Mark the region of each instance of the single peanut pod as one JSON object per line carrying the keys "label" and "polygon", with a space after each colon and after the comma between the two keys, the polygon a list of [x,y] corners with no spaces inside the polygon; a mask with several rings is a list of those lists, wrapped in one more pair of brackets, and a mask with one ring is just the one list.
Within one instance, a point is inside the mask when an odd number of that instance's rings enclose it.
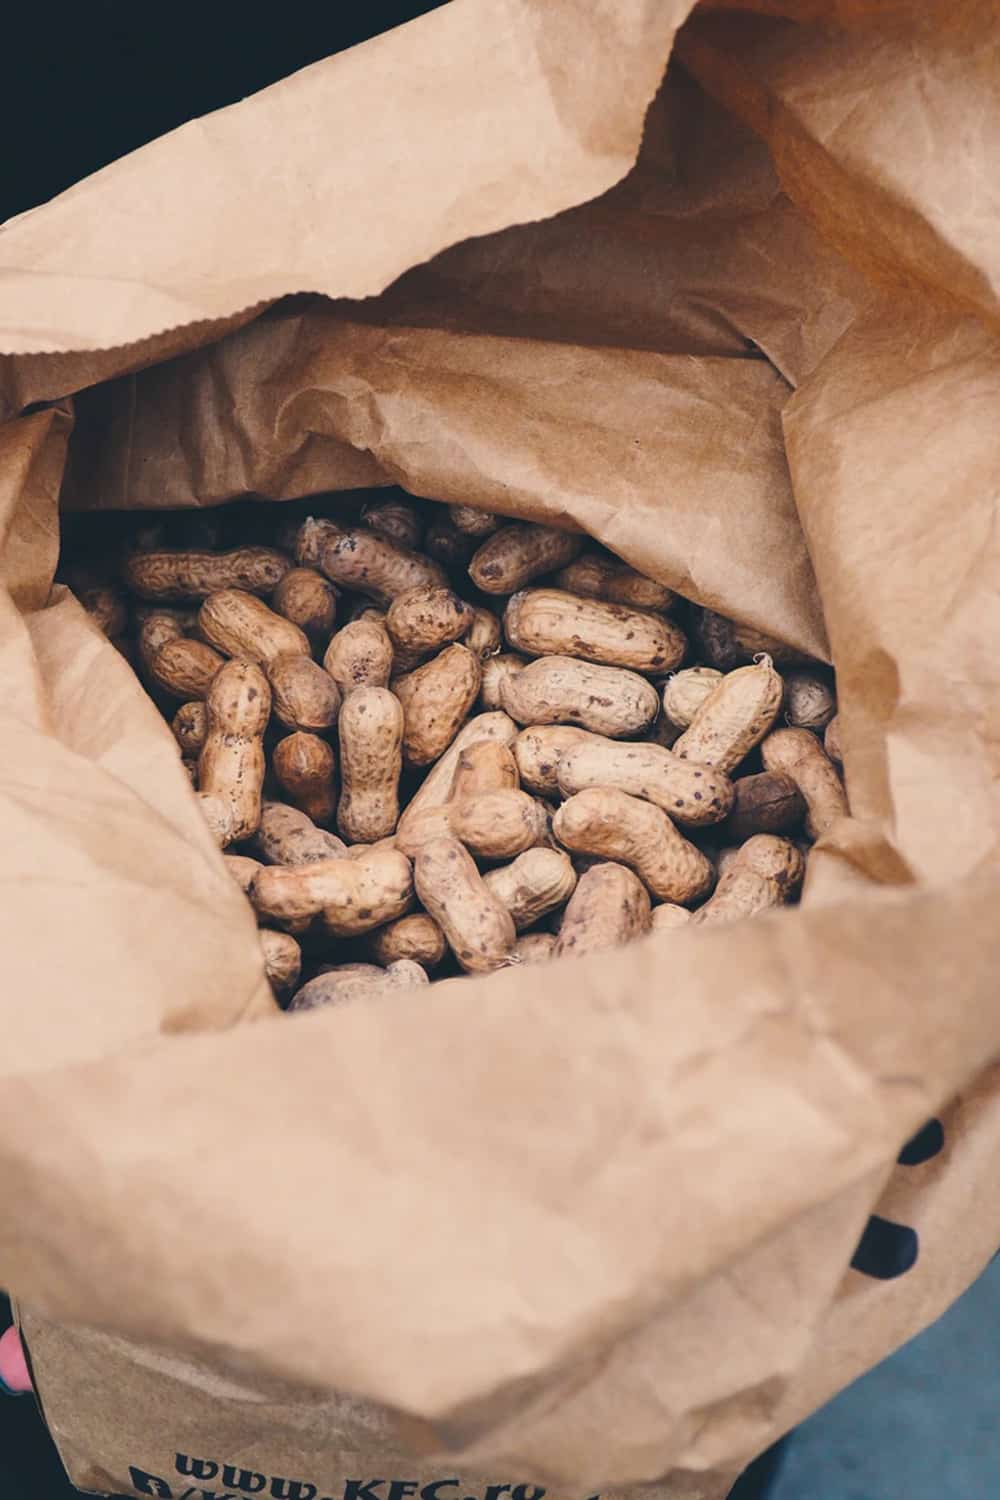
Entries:
{"label": "single peanut pod", "polygon": [[314,568],[297,567],[290,570],[277,586],[272,601],[274,610],[302,630],[311,642],[327,642],[335,627],[337,602],[337,592],[333,585]]}
{"label": "single peanut pod", "polygon": [[336,763],[333,751],[328,743],[313,733],[295,732],[279,741],[272,754],[272,767],[276,779],[292,804],[319,826],[332,821],[336,808],[335,775]]}
{"label": "single peanut pod", "polygon": [[149,675],[155,684],[173,696],[184,699],[205,698],[218,672],[225,663],[225,658],[210,646],[201,641],[182,638],[167,642],[155,656],[150,666]]}
{"label": "single peanut pod", "polygon": [[337,722],[341,702],[340,689],[329,674],[309,656],[294,652],[278,655],[267,664],[267,674],[272,690],[274,716],[288,729],[323,734]]}
{"label": "single peanut pod", "polygon": [[431,841],[418,851],[414,864],[414,881],[419,901],[438,924],[462,968],[471,973],[488,972],[502,966],[514,947],[516,932],[511,915],[488,889],[471,855],[455,837],[441,837]]}
{"label": "single peanut pod", "polygon": [[389,538],[365,527],[357,527],[346,531],[322,547],[320,565],[324,574],[336,584],[373,598],[383,606],[409,589],[423,585],[447,587],[447,578],[440,565],[423,555],[401,546]]}
{"label": "single peanut pod", "polygon": [[637,609],[664,612],[672,606],[675,596],[672,590],[637,572],[616,558],[595,553],[585,553],[556,574],[553,580],[555,587],[584,597],[600,599]]}
{"label": "single peanut pod", "polygon": [[756,664],[727,673],[698,709],[690,725],[674,746],[674,754],[729,773],[736,769],[752,748],[762,740],[773,724],[781,706],[784,686],[769,657],[764,654]]}
{"label": "single peanut pod", "polygon": [[485,540],[476,551],[469,565],[469,576],[478,588],[489,594],[511,594],[524,587],[534,579],[570,563],[583,549],[584,539],[578,534],[531,523],[516,522],[503,527]]}
{"label": "single peanut pod", "polygon": [[412,673],[394,680],[393,688],[402,705],[404,716],[403,756],[407,764],[418,766],[427,765],[439,758],[453,741],[475,702],[481,682],[481,666],[477,657],[463,645],[456,644],[446,648],[432,660]]}
{"label": "single peanut pod", "polygon": [[670,722],[682,729],[690,725],[696,713],[709,695],[722,682],[723,674],[711,667],[695,666],[672,675],[664,685],[662,695],[663,713]]}
{"label": "single peanut pod", "polygon": [[244,894],[249,895],[250,888],[257,872],[263,868],[260,862],[248,856],[225,854],[223,858],[225,865],[231,876]]}
{"label": "single peanut pod", "polygon": [[806,831],[811,839],[818,839],[840,818],[848,815],[849,811],[845,789],[840,775],[816,736],[808,730],[788,728],[775,731],[763,741],[762,758],[766,770],[783,772],[795,782],[807,806]]}
{"label": "single peanut pod", "polygon": [[501,702],[502,685],[506,678],[516,675],[528,664],[526,659],[514,653],[504,653],[488,657],[482,664],[482,676],[480,692],[480,703],[485,710],[495,710],[500,708]]}
{"label": "single peanut pod", "polygon": [[184,629],[175,614],[161,611],[150,613],[139,626],[138,645],[139,656],[146,670],[151,673],[153,664],[158,654],[167,644],[184,638]]}
{"label": "single peanut pod", "polygon": [[258,934],[263,955],[266,975],[275,995],[282,995],[293,989],[297,983],[301,972],[302,956],[299,944],[289,934],[268,929],[260,929]]}
{"label": "single peanut pod", "polygon": [[386,925],[371,934],[367,940],[368,949],[376,964],[387,965],[399,960],[407,960],[418,963],[426,970],[435,968],[442,962],[447,951],[447,944],[439,925],[426,912],[414,912]]}
{"label": "single peanut pod", "polygon": [[620,863],[602,862],[589,868],[581,875],[564,913],[554,951],[554,957],[577,957],[620,947],[648,933],[651,923],[651,910],[648,892],[634,872]]}
{"label": "single peanut pod", "polygon": [[550,588],[521,589],[508,600],[503,620],[507,640],[517,651],[530,656],[563,656],[648,674],[667,673],[679,664],[688,646],[682,630],[661,616],[596,599],[590,599]]}
{"label": "single peanut pod", "polygon": [[463,504],[451,504],[448,509],[448,515],[451,522],[461,533],[474,538],[483,538],[496,532],[501,523],[498,517],[493,513]]}
{"label": "single peanut pod", "polygon": [[668,813],[672,820],[695,826],[716,823],[726,816],[733,804],[734,790],[729,777],[711,766],[683,760],[666,748],[648,743],[624,743],[592,737],[564,750],[559,757],[556,774],[559,791],[567,797],[590,788],[611,788],[654,804]]}
{"label": "single peanut pod", "polygon": [[142,598],[167,602],[203,599],[222,590],[238,590],[261,596],[271,594],[292,565],[288,557],[277,550],[265,547],[248,546],[221,553],[194,551],[166,551],[133,553],[126,561],[123,574],[128,587]]}
{"label": "single peanut pod", "polygon": [[488,889],[510,912],[518,931],[532,926],[550,912],[564,905],[577,885],[577,876],[569,857],[562,851],[546,848],[530,848],[510,863],[488,872],[484,877]]}
{"label": "single peanut pod", "polygon": [[456,801],[499,790],[518,790],[519,776],[515,759],[510,747],[502,742],[483,740],[468,746],[460,752],[453,777],[450,799]]}
{"label": "single peanut pod", "polygon": [[347,624],[332,637],[323,659],[324,669],[338,686],[344,699],[355,689],[363,687],[388,687],[393,665],[393,645],[384,624],[375,619],[356,619]]}
{"label": "single peanut pod", "polygon": [[713,896],[692,915],[692,926],[737,920],[783,905],[793,897],[803,878],[806,860],[790,840],[771,835],[756,835],[741,846],[721,876]]}
{"label": "single peanut pod", "polygon": [[569,797],[553,819],[553,833],[563,846],[577,853],[594,855],[627,865],[635,871],[655,898],[687,906],[706,894],[715,879],[711,862],[679,833],[661,808],[611,788],[593,788]]}
{"label": "single peanut pod", "polygon": [[509,859],[544,842],[549,834],[549,815],[544,803],[524,792],[515,790],[498,790],[450,802],[449,830],[452,836],[458,839],[478,858],[493,860]]}
{"label": "single peanut pod", "polygon": [[199,612],[199,631],[206,641],[228,656],[245,658],[267,665],[284,654],[299,654],[309,658],[310,648],[308,638],[299,627],[275,612],[250,592],[236,589],[226,589],[215,592],[205,599]]}
{"label": "single peanut pod", "polygon": [[372,850],[357,859],[338,858],[295,866],[266,866],[254,878],[250,894],[255,909],[263,918],[282,922],[307,920],[321,914],[327,931],[336,936],[358,936],[403,915],[414,891],[410,862],[395,849]]}
{"label": "single peanut pod", "polygon": [[502,681],[500,691],[503,708],[515,720],[525,725],[568,723],[615,739],[638,735],[653,722],[659,711],[659,697],[654,687],[643,677],[621,668],[593,664],[559,655],[532,660],[521,672]]}
{"label": "single peanut pod", "polygon": [[800,823],[806,812],[804,799],[792,778],[780,772],[766,771],[758,774],[738,778],[733,784],[735,794],[732,809],[719,830],[719,836],[731,843],[740,844],[755,834],[787,832]]}
{"label": "single peanut pod", "polygon": [[476,549],[476,539],[458,530],[446,515],[440,515],[431,521],[425,534],[423,548],[426,554],[447,568],[453,569],[466,568]]}
{"label": "single peanut pod", "polygon": [[315,569],[319,567],[320,559],[323,548],[343,533],[343,526],[327,518],[309,517],[301,522],[296,533],[294,547],[295,560],[299,566]]}
{"label": "single peanut pod", "polygon": [[572,748],[592,741],[602,744],[615,744],[604,736],[594,735],[585,730],[563,725],[539,725],[522,729],[514,741],[512,747],[522,786],[533,793],[548,797],[559,796],[558,770],[560,758]]}
{"label": "single peanut pod", "polygon": [[423,533],[423,514],[415,501],[398,498],[388,498],[364,502],[361,511],[360,518],[363,524],[403,547],[410,550],[419,548]]}
{"label": "single peanut pod", "polygon": [[450,588],[433,585],[423,585],[396,595],[389,607],[386,618],[386,625],[396,650],[429,653],[458,640],[469,631],[473,622],[473,609]]}
{"label": "single peanut pod", "polygon": [[548,932],[529,932],[519,937],[516,942],[509,958],[510,962],[531,964],[547,962],[554,958],[557,941],[556,935]]}
{"label": "single peanut pod", "polygon": [[187,755],[198,755],[203,747],[207,731],[207,711],[204,701],[199,699],[183,703],[172,718],[171,725],[175,737],[182,751]]}
{"label": "single peanut pod", "polygon": [[517,727],[507,715],[501,712],[490,712],[477,715],[465,724],[442,757],[430,769],[401,816],[398,831],[402,834],[406,825],[420,816],[427,809],[445,804],[451,796],[454,774],[462,751],[471,745],[483,740],[492,740],[511,745],[517,735]]}
{"label": "single peanut pod", "polygon": [[483,663],[499,654],[502,650],[502,631],[500,619],[489,609],[471,606],[472,621],[464,638],[464,644],[479,657]]}
{"label": "single peanut pod", "polygon": [[824,748],[829,758],[838,765],[842,765],[843,758],[840,735],[839,715],[835,714],[828,724],[824,736]]}
{"label": "single peanut pod", "polygon": [[384,969],[374,965],[356,964],[329,967],[297,991],[287,1007],[289,1013],[348,1004],[369,1002],[388,997],[398,992],[412,990],[429,983],[424,969],[413,961],[401,958]]}
{"label": "single peanut pod", "polygon": [[128,608],[120,593],[110,585],[99,585],[83,590],[79,595],[79,600],[91,620],[104,635],[111,639],[123,633],[128,625]]}
{"label": "single peanut pod", "polygon": [[829,683],[820,673],[806,669],[793,669],[784,673],[785,689],[785,719],[790,726],[815,731],[823,730],[833,718],[836,712],[836,697]]}
{"label": "single peanut pod", "polygon": [[651,918],[651,924],[653,932],[685,926],[692,918],[692,912],[684,907],[671,903],[661,903],[653,908]]}
{"label": "single peanut pod", "polygon": [[342,708],[339,725],[342,791],[337,816],[338,830],[348,842],[372,843],[393,834],[399,818],[399,781],[402,769],[403,710],[396,696],[385,687],[360,687],[348,695]]}
{"label": "single peanut pod", "polygon": [[281,802],[265,801],[262,807],[260,825],[254,837],[254,846],[268,864],[298,866],[348,856],[347,847],[341,839],[326,830],[318,828],[305,812]]}
{"label": "single peanut pod", "polygon": [[224,811],[223,823],[215,822],[216,835],[223,834],[225,843],[241,841],[254,833],[260,824],[265,764],[263,737],[270,716],[271,698],[269,686],[261,668],[254,662],[237,659],[225,663],[216,674],[206,698],[207,726],[205,742],[199,758],[199,786],[204,797],[217,799]]}

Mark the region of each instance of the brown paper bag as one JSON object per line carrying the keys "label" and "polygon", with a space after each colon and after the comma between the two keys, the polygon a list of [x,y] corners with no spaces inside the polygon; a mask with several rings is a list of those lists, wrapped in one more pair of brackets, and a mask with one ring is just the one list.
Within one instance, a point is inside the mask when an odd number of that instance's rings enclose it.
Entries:
{"label": "brown paper bag", "polygon": [[[303,1500],[572,1500],[651,1487],[675,1500],[718,1500],[753,1453],[942,1311],[989,1259],[1000,1237],[990,1178],[998,1121],[998,731],[996,234],[997,44],[974,7],[811,3],[808,25],[772,16],[699,15],[681,32],[676,69],[644,119],[686,4],[455,3],[157,142],[6,228],[0,237],[2,602],[4,802],[8,855],[4,1087],[0,1100],[0,1280],[18,1295],[41,1403],[75,1482],[88,1489],[179,1497],[260,1494]],[[61,500],[76,509],[194,505],[385,484],[584,528],[668,585],[836,664],[853,815],[817,851],[802,908],[719,933],[662,935],[627,951],[545,971],[440,983],[415,1006],[275,1017],[245,911],[204,831],[168,734],[117,655],[52,578]],[[913,1263],[893,1281],[848,1268],[871,1214]],[[895,1167],[901,1146],[935,1116],[943,1149]]]}

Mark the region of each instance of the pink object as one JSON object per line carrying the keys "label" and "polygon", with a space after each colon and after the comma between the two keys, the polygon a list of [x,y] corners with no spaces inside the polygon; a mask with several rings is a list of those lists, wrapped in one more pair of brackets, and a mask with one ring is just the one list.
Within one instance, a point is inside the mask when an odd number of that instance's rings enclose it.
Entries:
{"label": "pink object", "polygon": [[18,1330],[12,1325],[0,1337],[0,1378],[11,1391],[19,1394],[32,1390],[32,1384]]}

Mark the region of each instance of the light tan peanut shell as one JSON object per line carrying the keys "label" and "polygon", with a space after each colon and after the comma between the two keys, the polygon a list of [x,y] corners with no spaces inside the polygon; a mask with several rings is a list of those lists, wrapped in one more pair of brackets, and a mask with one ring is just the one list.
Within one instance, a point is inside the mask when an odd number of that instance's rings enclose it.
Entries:
{"label": "light tan peanut shell", "polygon": [[296,866],[347,856],[347,847],[337,836],[317,827],[306,813],[285,803],[274,801],[264,801],[262,809],[260,825],[254,837],[254,846],[268,864]]}
{"label": "light tan peanut shell", "polygon": [[824,748],[829,758],[838,765],[842,765],[843,759],[840,736],[839,715],[835,714],[828,724],[824,736]]}
{"label": "light tan peanut shell", "polygon": [[279,995],[287,993],[295,987],[300,975],[302,958],[300,946],[289,934],[268,929],[261,929],[258,934],[264,959],[265,971],[272,988]]}
{"label": "light tan peanut shell", "polygon": [[457,641],[469,631],[473,622],[473,608],[449,588],[436,585],[421,585],[396,596],[388,608],[386,626],[395,648],[415,652],[430,652]]}
{"label": "light tan peanut shell", "polygon": [[488,872],[484,877],[487,887],[510,912],[518,931],[531,926],[550,912],[564,905],[575,889],[577,877],[569,857],[561,851],[545,848],[532,848],[521,854],[510,863]]}
{"label": "light tan peanut shell", "polygon": [[400,959],[384,969],[374,965],[352,964],[331,967],[317,976],[296,992],[287,1008],[290,1013],[332,1006],[375,1001],[428,984],[426,972],[412,960]]}
{"label": "light tan peanut shell", "polygon": [[207,731],[207,710],[203,700],[194,700],[182,704],[173,717],[171,725],[175,737],[182,751],[186,754],[197,755],[203,746]]}
{"label": "light tan peanut shell", "polygon": [[336,584],[368,596],[384,606],[406,590],[423,585],[447,587],[447,578],[439,564],[427,557],[400,545],[388,537],[365,527],[348,529],[321,548],[320,570]]}
{"label": "light tan peanut shell", "polygon": [[335,777],[336,762],[333,750],[327,742],[313,733],[295,732],[281,739],[273,749],[272,768],[277,781],[293,805],[318,825],[330,823],[336,809]]}
{"label": "light tan peanut shell", "polygon": [[771,835],[756,835],[741,846],[722,874],[711,898],[692,915],[692,926],[737,920],[784,904],[792,898],[801,883],[805,866],[803,856],[790,840]]}
{"label": "light tan peanut shell", "polygon": [[431,841],[418,851],[414,864],[414,881],[419,901],[438,924],[462,968],[471,973],[488,972],[502,966],[514,947],[516,935],[513,919],[506,909],[488,889],[471,856],[462,844],[454,837],[441,837]]}
{"label": "light tan peanut shell", "polygon": [[341,701],[340,689],[327,672],[310,657],[297,653],[286,653],[273,658],[265,667],[272,690],[274,715],[287,729],[323,734],[337,722]]}
{"label": "light tan peanut shell", "polygon": [[135,553],[125,562],[124,577],[129,588],[144,599],[167,602],[203,599],[220,590],[237,589],[260,595],[270,595],[293,564],[284,553],[271,548],[250,546],[222,553],[191,551],[166,551]]}
{"label": "light tan peanut shell", "polygon": [[741,843],[755,834],[787,832],[801,822],[806,810],[805,803],[795,782],[788,776],[780,772],[766,771],[758,774],[739,778],[733,783],[735,796],[732,809],[719,830],[719,836],[731,843]]}
{"label": "light tan peanut shell", "polygon": [[277,586],[272,601],[274,610],[299,628],[314,642],[326,643],[334,629],[336,621],[337,593],[333,585],[314,568],[297,567],[290,570]]}
{"label": "light tan peanut shell", "polygon": [[836,699],[832,688],[820,673],[806,669],[795,669],[784,672],[785,688],[785,717],[788,724],[793,727],[819,731],[825,728],[836,714]]}
{"label": "light tan peanut shell", "polygon": [[200,641],[184,638],[167,642],[153,658],[150,668],[150,677],[156,685],[173,696],[186,699],[207,697],[210,686],[226,659],[211,647]]}
{"label": "light tan peanut shell", "polygon": [[422,509],[415,501],[396,498],[367,501],[361,509],[361,520],[364,525],[404,547],[411,550],[419,547],[423,532],[423,518]]}
{"label": "light tan peanut shell", "polygon": [[765,769],[782,772],[795,782],[807,805],[806,831],[811,838],[819,839],[837,819],[848,815],[848,803],[842,779],[817,737],[808,730],[787,728],[775,731],[763,742],[761,754]]}
{"label": "light tan peanut shell", "polygon": [[522,785],[528,790],[544,796],[558,796],[560,792],[558,778],[559,761],[562,755],[582,744],[615,744],[605,736],[592,734],[585,730],[564,725],[539,725],[522,729],[514,741],[512,748]]}
{"label": "light tan peanut shell", "polygon": [[385,687],[360,687],[348,695],[341,711],[339,727],[342,790],[337,815],[338,830],[348,842],[372,843],[393,834],[399,818],[399,783],[402,767],[403,710],[397,697]]}
{"label": "light tan peanut shell", "polygon": [[372,843],[359,843],[351,845],[347,850],[347,857],[353,859],[364,857],[367,853],[384,849],[396,849],[396,839],[394,835],[376,841]]}
{"label": "light tan peanut shell", "polygon": [[217,673],[207,695],[207,733],[199,759],[199,784],[201,793],[210,798],[217,798],[226,812],[225,843],[241,841],[255,832],[260,823],[265,765],[263,738],[270,714],[271,700],[270,688],[262,670],[255,662],[237,659],[225,663]]}
{"label": "light tan peanut shell", "polygon": [[382,965],[405,959],[418,963],[425,969],[433,969],[441,963],[447,951],[447,944],[439,925],[426,912],[415,912],[386,925],[372,933],[367,940],[368,948],[375,962]]}
{"label": "light tan peanut shell", "polygon": [[595,855],[627,865],[637,873],[654,898],[687,906],[706,894],[713,884],[714,872],[711,862],[679,833],[667,816],[655,805],[610,788],[593,788],[569,797],[553,819],[553,832],[561,844],[577,853]]}
{"label": "light tan peanut shell", "polygon": [[393,688],[403,707],[404,721],[403,756],[407,764],[418,766],[428,765],[439,758],[452,742],[467,717],[478,695],[481,678],[481,667],[478,658],[463,645],[455,644],[447,648],[425,665],[393,681]]}
{"label": "light tan peanut shell", "polygon": [[736,769],[752,748],[762,740],[775,721],[781,705],[785,685],[765,654],[757,663],[727,673],[698,709],[689,727],[674,744],[674,753],[684,758],[710,765],[728,773]]}
{"label": "light tan peanut shell", "polygon": [[344,528],[340,524],[325,518],[309,517],[298,526],[293,552],[298,565],[318,569],[322,548],[341,534]]}
{"label": "light tan peanut shell", "polygon": [[441,759],[431,768],[401,816],[398,833],[403,835],[407,827],[430,808],[444,805],[450,798],[455,770],[462,751],[471,745],[483,740],[492,740],[512,746],[517,734],[517,727],[507,715],[501,712],[488,712],[477,715],[465,724]]}
{"label": "light tan peanut shell", "polygon": [[651,924],[650,900],[646,888],[632,870],[619,863],[603,862],[594,865],[582,874],[565,910],[554,952],[555,957],[577,957],[622,946],[648,932]]}
{"label": "light tan peanut shell", "polygon": [[128,624],[128,609],[125,601],[117,590],[109,585],[100,585],[80,591],[79,596],[80,602],[91,620],[104,635],[111,639],[124,632]]}
{"label": "light tan peanut shell", "polygon": [[480,538],[491,535],[497,531],[500,525],[499,519],[492,513],[461,504],[454,504],[449,507],[448,515],[451,522],[458,530],[469,537]]}
{"label": "light tan peanut shell", "polygon": [[661,903],[653,908],[651,923],[653,932],[685,926],[692,919],[693,913],[684,907],[670,903]]}
{"label": "light tan peanut shell", "polygon": [[278,657],[290,653],[310,657],[309,640],[300,628],[274,611],[250,592],[227,588],[206,597],[199,612],[198,626],[202,637],[218,650],[229,656],[239,656],[268,665]]}
{"label": "light tan peanut shell", "polygon": [[248,895],[253,879],[262,866],[259,861],[247,856],[226,854],[223,858],[228,871],[243,893]]}
{"label": "light tan peanut shell", "polygon": [[710,766],[683,760],[661,746],[647,743],[624,743],[594,738],[568,748],[560,755],[556,773],[559,790],[566,797],[590,788],[609,787],[655,804],[669,814],[672,820],[696,826],[717,823],[727,815],[733,803],[734,792],[730,777]]}
{"label": "light tan peanut shell", "polygon": [[155,659],[165,645],[184,638],[184,628],[176,614],[169,612],[156,611],[149,614],[140,624],[138,638],[138,650],[140,658],[147,671],[151,671]]}
{"label": "light tan peanut shell", "polygon": [[466,567],[476,548],[476,539],[458,530],[446,515],[442,514],[432,519],[425,533],[423,549],[426,554],[448,568],[456,569]]}
{"label": "light tan peanut shell", "polygon": [[[211,836],[222,850],[235,839],[233,826],[234,814],[228,798],[198,790],[199,771],[196,766],[194,776],[188,769],[188,774],[196,791],[196,799]],[[181,762],[187,768],[188,762]]]}
{"label": "light tan peanut shell", "polygon": [[254,879],[250,894],[255,909],[266,920],[297,921],[321,915],[328,931],[335,936],[358,936],[403,915],[414,891],[410,862],[394,849],[370,850],[357,859],[340,858],[295,866],[265,866]]}
{"label": "light tan peanut shell", "polygon": [[530,932],[518,937],[508,961],[529,964],[547,962],[554,958],[557,941],[556,934],[545,932]]}
{"label": "light tan peanut shell", "polygon": [[665,612],[673,604],[675,596],[672,590],[637,572],[620,560],[595,553],[585,553],[556,574],[553,580],[555,587],[590,598],[601,599],[639,609]]}
{"label": "light tan peanut shell", "polygon": [[484,541],[474,554],[468,569],[471,579],[482,592],[489,594],[511,594],[524,587],[534,579],[566,565],[582,551],[584,541],[581,535],[531,523],[513,523],[502,528]]}
{"label": "light tan peanut shell", "polygon": [[337,684],[343,697],[361,686],[387,688],[393,668],[393,652],[392,643],[384,624],[375,619],[357,619],[349,622],[332,637],[323,659],[324,669]]}
{"label": "light tan peanut shell", "polygon": [[562,655],[609,666],[623,667],[638,672],[656,674],[672,670],[681,660],[688,644],[680,628],[658,615],[599,600],[586,598],[551,588],[535,588],[518,591],[508,601],[504,616],[504,628],[508,642],[515,650],[530,656]]}
{"label": "light tan peanut shell", "polygon": [[663,712],[669,721],[683,729],[689,726],[701,705],[722,680],[722,673],[710,667],[696,666],[679,672],[670,677],[664,685],[662,694]]}
{"label": "light tan peanut shell", "polygon": [[480,692],[480,703],[485,710],[498,710],[501,704],[502,684],[507,677],[515,675],[527,665],[526,659],[514,653],[503,653],[488,657],[482,664],[482,676]]}
{"label": "light tan peanut shell", "polygon": [[459,839],[473,854],[482,859],[508,859],[545,841],[548,833],[548,811],[540,801],[519,790],[498,790],[450,801],[445,805],[425,808],[396,833],[395,844],[402,852],[412,857],[429,842],[446,835]]}
{"label": "light tan peanut shell", "polygon": [[464,638],[464,644],[485,663],[489,659],[498,655],[502,649],[502,631],[500,619],[490,610],[480,607],[472,607],[472,621],[468,631]]}
{"label": "light tan peanut shell", "polygon": [[498,790],[518,790],[519,776],[515,759],[510,747],[501,741],[477,741],[459,752],[451,788],[450,799],[456,801]]}
{"label": "light tan peanut shell", "polygon": [[653,685],[636,674],[621,668],[596,665],[565,656],[551,656],[532,661],[519,673],[504,680],[500,690],[503,709],[513,718],[524,725],[569,723],[615,739],[638,735],[652,723],[659,710],[659,697]]}

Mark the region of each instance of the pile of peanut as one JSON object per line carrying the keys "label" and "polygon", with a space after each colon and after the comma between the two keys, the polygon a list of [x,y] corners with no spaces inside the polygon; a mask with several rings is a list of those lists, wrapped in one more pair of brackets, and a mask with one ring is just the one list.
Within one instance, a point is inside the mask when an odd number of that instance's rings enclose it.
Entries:
{"label": "pile of peanut", "polygon": [[429,973],[476,972],[616,947],[657,928],[731,921],[795,900],[810,846],[845,811],[831,674],[774,642],[688,603],[577,534],[379,490],[365,500],[335,499],[305,515],[301,504],[242,507],[254,542],[233,546],[213,512],[178,522],[122,518],[123,535],[95,561],[67,559],[63,571],[93,619],[125,654],[171,725],[206,821],[256,914],[267,973],[276,994],[294,1011],[427,983]]}

